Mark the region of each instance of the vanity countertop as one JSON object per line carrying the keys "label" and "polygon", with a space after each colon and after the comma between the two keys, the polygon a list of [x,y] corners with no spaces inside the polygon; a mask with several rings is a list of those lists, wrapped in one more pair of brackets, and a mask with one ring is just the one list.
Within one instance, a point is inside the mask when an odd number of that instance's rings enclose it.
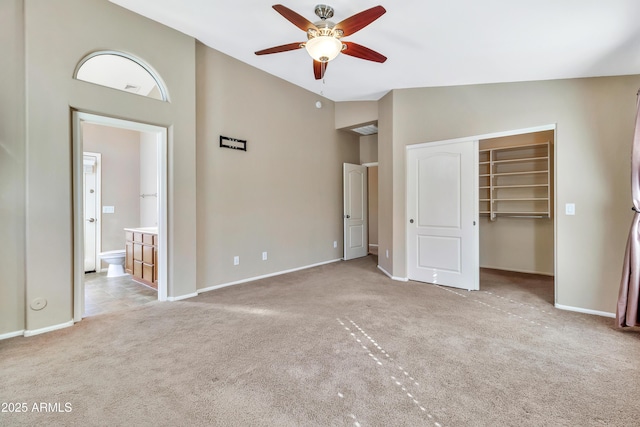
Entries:
{"label": "vanity countertop", "polygon": [[133,232],[149,234],[153,234],[157,235],[158,233],[158,228],[156,227],[138,227],[134,228],[126,228],[123,230]]}

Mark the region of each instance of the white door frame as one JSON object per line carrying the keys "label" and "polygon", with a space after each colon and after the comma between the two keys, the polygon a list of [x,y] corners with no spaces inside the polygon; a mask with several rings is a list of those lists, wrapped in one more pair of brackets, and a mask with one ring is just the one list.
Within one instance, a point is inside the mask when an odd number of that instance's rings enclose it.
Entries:
{"label": "white door frame", "polygon": [[[405,166],[406,164],[406,150],[430,145],[436,143],[448,143],[461,142],[469,140],[479,140],[510,136],[552,130],[554,131],[554,144],[553,185],[554,199],[552,216],[554,224],[554,305],[557,300],[557,252],[557,222],[556,218],[557,194],[556,188],[557,176],[556,166],[557,138],[557,124],[551,124],[492,133],[482,134],[466,137],[408,145],[405,148]],[[407,193],[408,175],[405,170],[405,217],[408,213],[407,202],[408,195]],[[409,241],[408,240],[408,229],[405,225],[405,254],[407,254]],[[409,258],[405,255],[405,271],[408,271]],[[406,217],[404,222],[408,221],[408,217]]]}
{"label": "white door frame", "polygon": [[168,201],[167,197],[168,179],[167,171],[168,159],[168,128],[133,121],[118,119],[73,110],[72,116],[73,130],[73,224],[73,261],[74,322],[82,320],[84,301],[84,270],[83,266],[84,244],[83,206],[82,201],[83,191],[82,184],[83,147],[82,136],[82,122],[143,132],[157,134],[158,158],[158,233],[159,242],[158,253],[159,259],[158,300],[163,301],[167,300],[168,280]]}
{"label": "white door frame", "polygon": [[[101,247],[101,226],[102,222],[101,215],[102,213],[100,208],[101,204],[101,153],[83,151],[83,157],[86,155],[96,157],[96,166],[95,170],[96,180],[95,190],[96,208],[96,224],[95,255],[95,272],[101,272],[101,261],[99,256]],[[86,248],[83,247],[83,253]]]}

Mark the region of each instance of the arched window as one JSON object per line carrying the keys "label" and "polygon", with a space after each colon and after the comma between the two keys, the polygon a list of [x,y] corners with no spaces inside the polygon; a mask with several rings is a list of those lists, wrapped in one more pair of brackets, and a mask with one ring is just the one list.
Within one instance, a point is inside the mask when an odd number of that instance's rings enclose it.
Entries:
{"label": "arched window", "polygon": [[121,52],[111,51],[98,51],[87,56],[80,61],[74,73],[74,78],[84,81],[144,96],[168,102],[168,94],[165,86],[159,76],[147,64],[132,56]]}

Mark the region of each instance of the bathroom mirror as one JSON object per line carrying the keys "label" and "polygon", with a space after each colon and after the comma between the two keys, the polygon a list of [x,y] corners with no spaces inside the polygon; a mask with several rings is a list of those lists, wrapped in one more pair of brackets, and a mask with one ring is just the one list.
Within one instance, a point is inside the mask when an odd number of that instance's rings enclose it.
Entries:
{"label": "bathroom mirror", "polygon": [[150,68],[135,58],[120,52],[102,51],[86,56],[79,64],[74,75],[76,79],[160,100],[167,101],[166,91],[157,76],[152,72]]}

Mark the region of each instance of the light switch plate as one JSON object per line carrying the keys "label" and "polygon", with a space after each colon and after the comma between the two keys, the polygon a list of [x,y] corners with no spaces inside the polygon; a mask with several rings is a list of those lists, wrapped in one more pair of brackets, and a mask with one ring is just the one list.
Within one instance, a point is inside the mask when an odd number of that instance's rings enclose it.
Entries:
{"label": "light switch plate", "polygon": [[575,215],[575,204],[573,203],[567,203],[565,206],[565,211],[566,215]]}
{"label": "light switch plate", "polygon": [[102,213],[114,213],[115,211],[115,207],[113,206],[103,206],[102,211]]}

